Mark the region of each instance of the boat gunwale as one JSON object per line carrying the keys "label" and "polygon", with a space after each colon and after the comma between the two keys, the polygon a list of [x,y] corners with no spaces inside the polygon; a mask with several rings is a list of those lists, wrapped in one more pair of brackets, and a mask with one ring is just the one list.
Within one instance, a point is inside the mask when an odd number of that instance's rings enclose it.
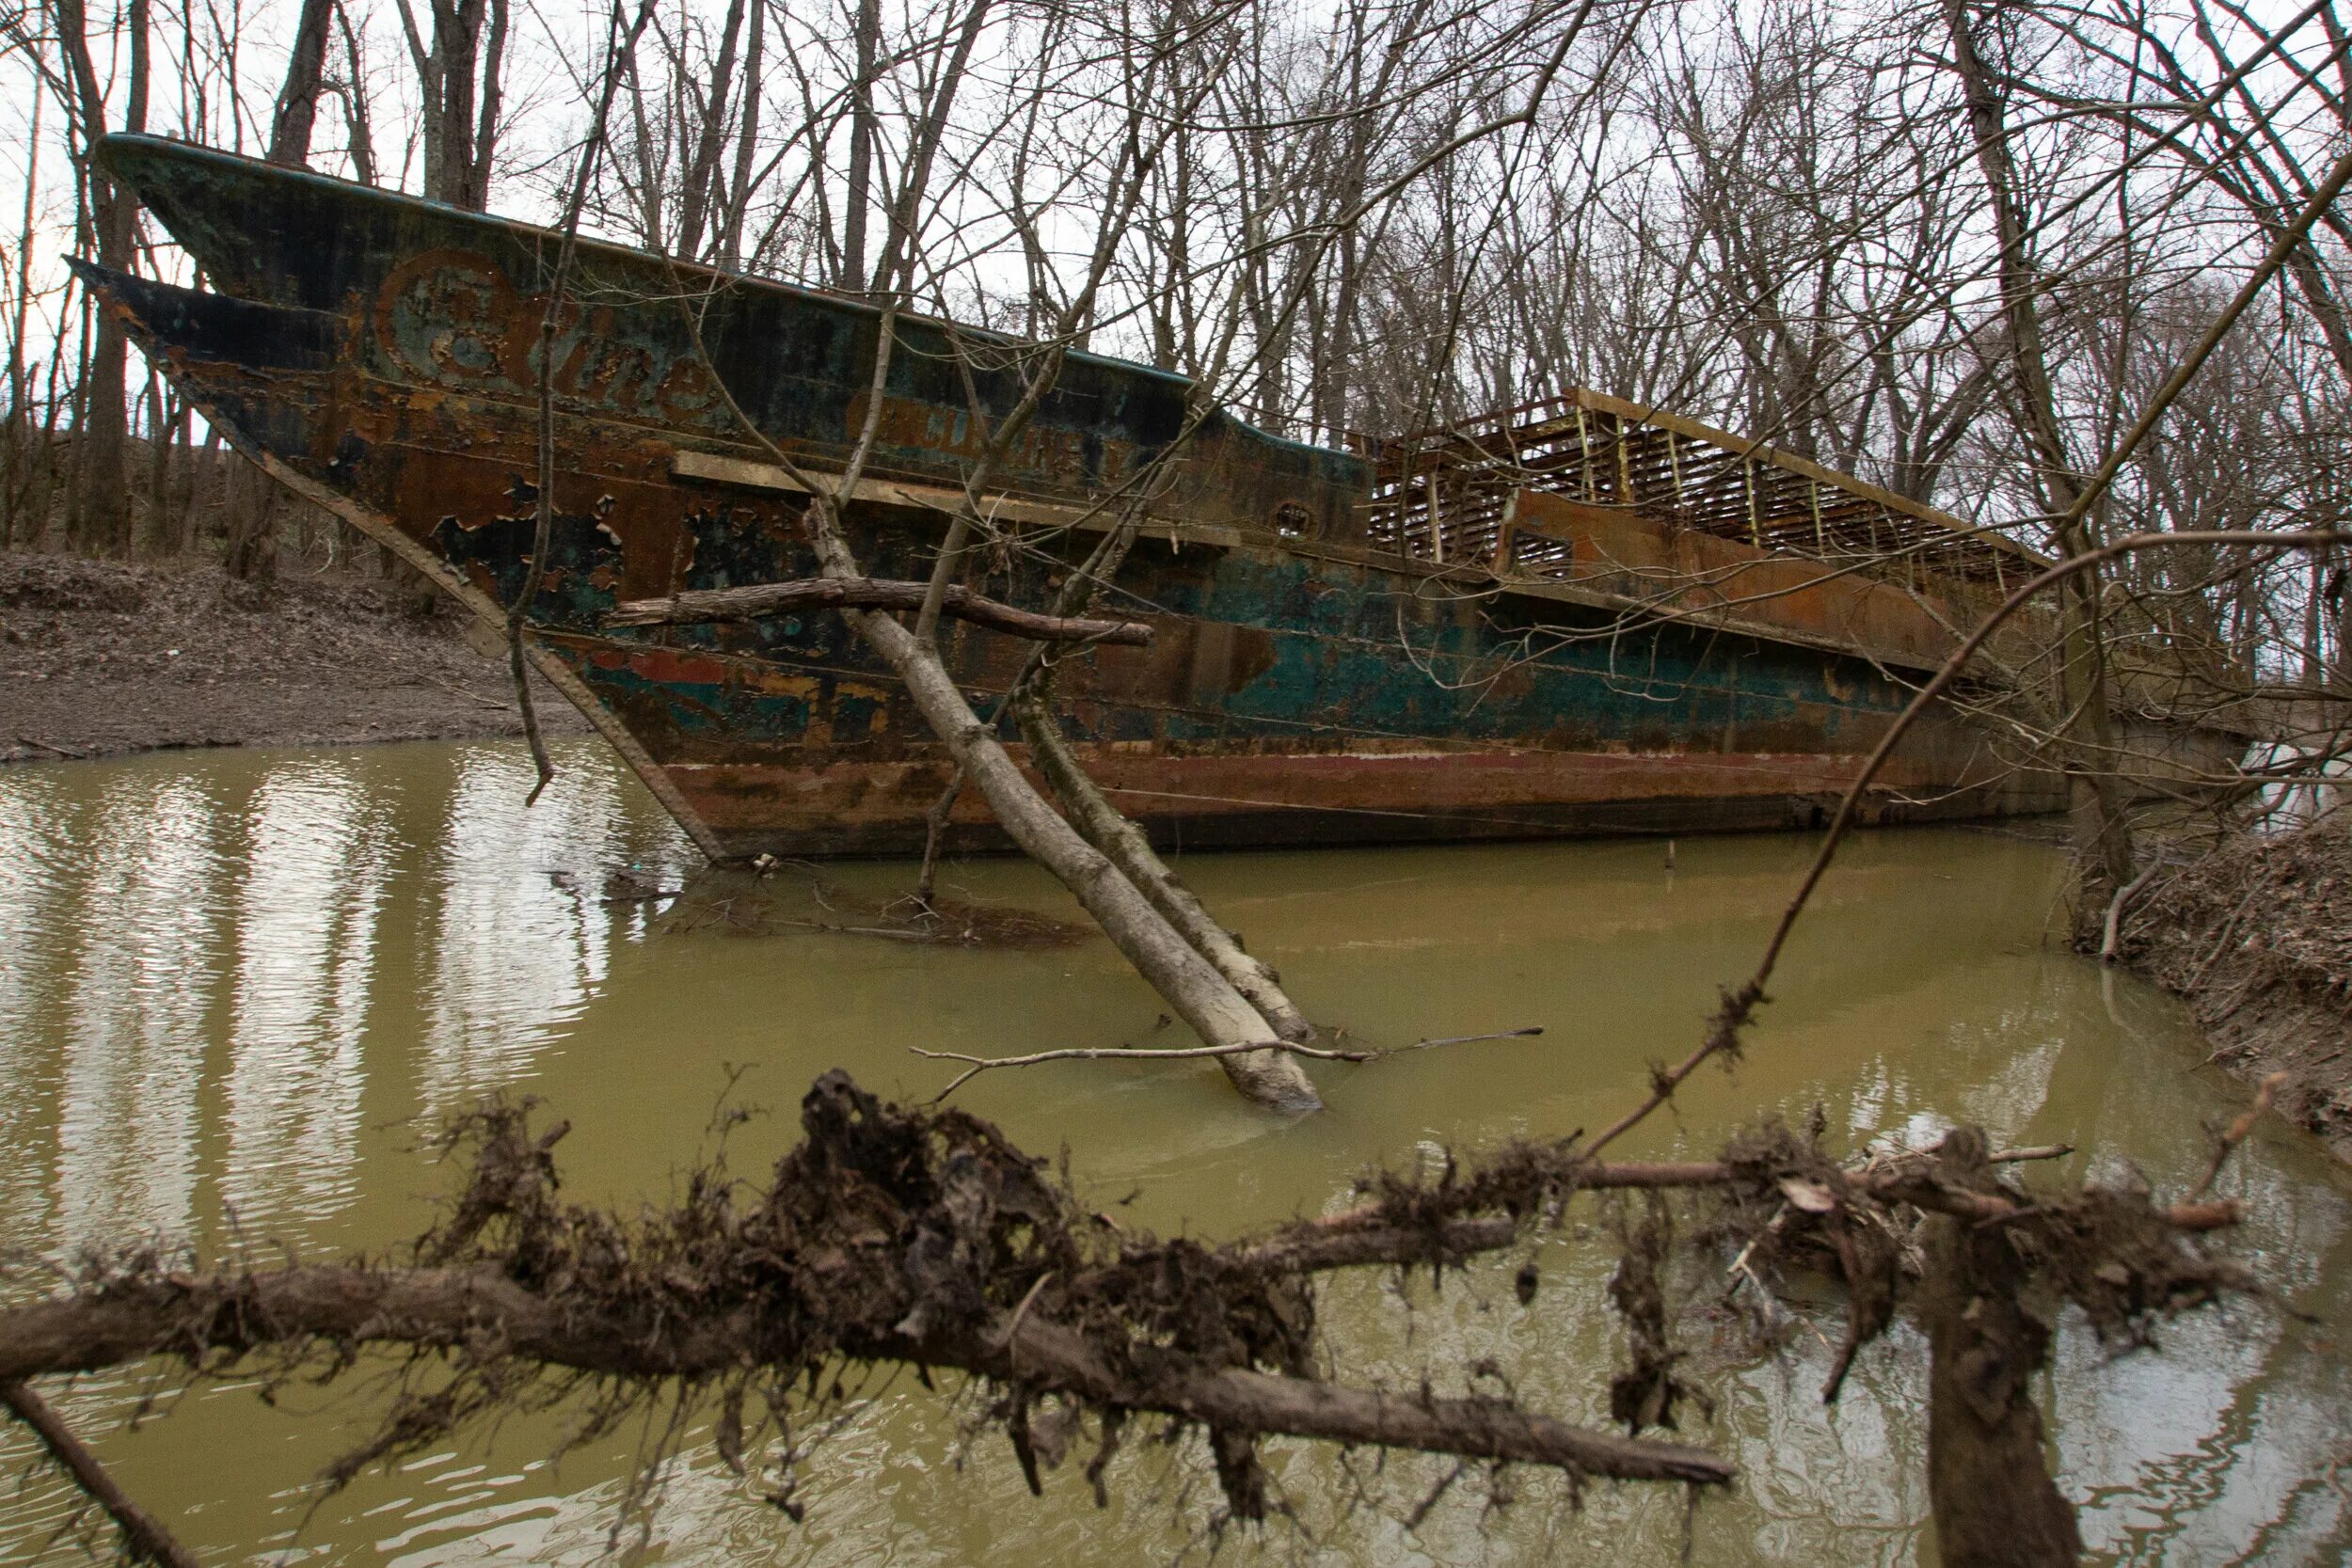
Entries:
{"label": "boat gunwale", "polygon": [[[116,150],[152,150],[198,164],[208,163],[278,182],[330,191],[340,199],[396,208],[420,208],[470,224],[487,227],[535,244],[564,237],[555,229],[498,214],[462,208],[429,198],[345,180],[304,167],[288,166],[190,141],[146,133],[112,132],[101,137],[94,153],[110,175],[118,174],[111,162]],[[725,285],[765,290],[879,321],[883,308],[860,295],[757,274],[736,272],[596,236],[580,235],[573,241],[578,250],[629,263],[654,263]],[[1047,346],[1044,340],[1018,336],[913,309],[899,309],[898,319],[1009,348]],[[1120,356],[1073,347],[1066,351],[1070,359],[1140,375],[1191,391],[1201,384],[1185,374]],[[1275,445],[1371,467],[1361,456],[1343,450],[1300,441],[1267,431],[1220,406],[1227,420]]]}
{"label": "boat gunwale", "polygon": [[[1168,516],[1146,522],[1144,532],[1176,542],[1229,546],[1248,540],[1289,554],[1390,572],[1423,582],[1440,579],[1475,583],[1511,597],[1637,614],[1637,627],[1680,624],[1880,665],[1929,670],[1940,667],[1940,657],[1866,645],[1706,607],[1667,608],[1633,595],[1494,568],[1490,562],[1435,561],[1399,549],[1293,534],[1254,523],[1211,523]],[[111,173],[118,151],[148,153],[319,190],[340,202],[424,211],[534,244],[557,235],[543,226],[263,161],[183,140],[140,133],[113,133],[101,139],[96,153]],[[605,240],[583,238],[577,243],[593,254],[632,266],[654,265],[880,321],[882,308],[855,296],[778,279],[733,273]],[[756,442],[682,432],[674,424],[581,409],[566,416],[644,433],[676,451],[716,448],[762,468],[769,454]],[[850,499],[944,512],[961,504],[962,493],[931,479],[894,474],[889,464]],[[1066,514],[1062,523],[1098,532],[1118,525],[1103,510],[1057,493],[1007,486],[1002,493],[1025,507]],[[1577,402],[1735,445],[1740,438],[1677,417],[1577,388]],[[1274,435],[1220,409],[1233,425],[1277,449],[1375,469],[1371,457]],[[1073,359],[1181,388],[1189,395],[1200,384],[1175,372],[1073,348]],[[1039,341],[909,310],[901,319],[1008,347],[1034,346]],[[414,385],[348,360],[323,373],[353,377],[400,396]],[[145,286],[229,298],[261,309],[333,315],[308,308],[141,278]],[[1925,507],[1885,497],[1915,515],[1960,533],[1989,537],[2023,554],[2023,547]],[[1776,547],[1759,558],[1820,564],[1828,581],[1852,570],[1826,558]],[[1799,470],[1879,501],[1878,488],[1807,463]],[[840,462],[813,454],[793,459],[814,472],[837,473]],[[1800,460],[1756,442],[1755,453],[1786,467]],[[508,401],[479,388],[465,394],[489,404]],[[800,491],[796,483],[752,486]]]}
{"label": "boat gunwale", "polygon": [[[1669,610],[1631,595],[1536,576],[1499,572],[1487,562],[1441,562],[1377,546],[1289,534],[1256,525],[1206,522],[1163,515],[1147,516],[1138,526],[1138,536],[1167,541],[1176,547],[1257,548],[1387,573],[1420,583],[1457,582],[1475,592],[1543,603],[1564,604],[1635,616],[1627,631],[1678,625],[1818,652],[1867,664],[1933,671],[1943,660],[1896,648],[1875,649],[1706,607]],[[681,440],[674,426],[597,410],[564,409],[559,419],[628,430],[669,455],[671,464],[658,479],[630,475],[638,483],[801,494],[804,491],[754,442],[704,435]],[[946,515],[961,506],[964,492],[924,481],[871,473],[860,480],[850,502]],[[1099,534],[1120,525],[1120,519],[1107,508],[1007,489],[1003,496],[1024,509],[1061,515],[1028,519]],[[418,385],[387,375],[347,357],[327,368],[273,372],[364,385],[388,400],[406,397]],[[675,469],[675,457],[690,451],[716,454],[763,475],[759,480],[681,474]],[[246,308],[340,319],[310,308],[251,301],[151,278],[130,278],[143,290],[234,300]],[[401,444],[419,451],[452,457],[480,456],[477,449],[446,447],[409,434]],[[1788,552],[1774,552],[1778,559],[1824,565],[1824,581],[1847,574],[1831,563]],[[485,389],[471,389],[457,396],[489,404],[525,405]],[[119,276],[84,261],[76,263],[103,291]],[[820,457],[794,461],[817,475],[839,471]],[[156,337],[126,306],[115,305],[135,322],[135,338]],[[206,406],[205,414],[231,434],[235,423]],[[249,365],[227,360],[238,373],[260,373]],[[272,473],[286,466],[272,459]]]}

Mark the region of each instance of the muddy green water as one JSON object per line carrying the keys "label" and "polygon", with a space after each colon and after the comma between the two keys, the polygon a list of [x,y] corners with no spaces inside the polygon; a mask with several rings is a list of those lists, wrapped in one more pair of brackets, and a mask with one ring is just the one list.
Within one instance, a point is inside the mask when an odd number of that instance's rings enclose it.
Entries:
{"label": "muddy green water", "polygon": [[[528,762],[509,744],[186,755],[0,771],[0,1292],[21,1298],[81,1248],[156,1235],[263,1257],[386,1246],[420,1230],[445,1176],[415,1151],[417,1124],[496,1088],[537,1094],[576,1126],[560,1151],[574,1197],[659,1200],[702,1143],[733,1064],[739,1099],[775,1109],[734,1132],[733,1161],[750,1170],[785,1146],[799,1093],[835,1064],[879,1090],[927,1094],[946,1080],[910,1043],[988,1053],[1151,1038],[1157,1003],[1100,942],[1025,953],[930,948],[776,926],[773,915],[842,921],[904,884],[904,866],[834,866],[820,904],[799,877],[696,883],[690,913],[601,898],[615,870],[674,887],[691,876],[691,849],[598,747],[564,748],[555,789],[527,813]],[[1210,857],[1185,870],[1316,1015],[1381,1043],[1540,1023],[1544,1037],[1426,1052],[1367,1067],[1317,1066],[1328,1111],[1292,1126],[1255,1114],[1200,1064],[1085,1064],[992,1075],[960,1097],[1037,1149],[1066,1144],[1081,1183],[1146,1225],[1210,1235],[1343,1201],[1358,1169],[1603,1122],[1641,1092],[1646,1062],[1688,1049],[1720,983],[1745,972],[1810,847],[1797,838],[1685,840],[1672,872],[1654,843]],[[1643,1150],[1706,1149],[1745,1118],[1824,1106],[1834,1136],[1925,1140],[1962,1117],[2013,1143],[2074,1142],[2066,1173],[2138,1171],[2178,1188],[2201,1162],[2201,1124],[2240,1104],[2166,999],[2042,942],[2060,867],[2049,849],[1995,833],[1880,833],[1852,846],[1797,940],[1746,1066],[1700,1079]],[[2298,1135],[2266,1127],[2223,1181],[2252,1212],[2235,1245],[2280,1293],[2171,1326],[2159,1354],[2112,1359],[2076,1323],[2063,1331],[2049,1387],[2063,1477],[2103,1561],[2333,1563],[2347,1536],[2352,1183]],[[59,1394],[129,1486],[214,1561],[585,1562],[604,1551],[636,1432],[548,1462],[564,1413],[521,1420],[321,1500],[309,1482],[378,1407],[378,1386],[205,1387],[129,1427],[147,1381],[119,1374]],[[719,1468],[698,1433],[673,1475],[646,1555],[666,1561],[1077,1564],[1205,1558],[1215,1500],[1196,1449],[1134,1445],[1099,1513],[1073,1465],[1032,1501],[1002,1440],[964,1441],[968,1406],[899,1381],[876,1389],[803,1465],[808,1523],[794,1528]],[[1740,1489],[1697,1513],[1696,1561],[1926,1563],[1922,1343],[1903,1329],[1866,1354],[1838,1408],[1815,1402],[1827,1349],[1801,1320],[1785,1359],[1760,1359],[1730,1325],[1695,1320],[1689,1339],[1718,1414],[1692,1432],[1744,1466]],[[1680,1497],[1600,1486],[1573,1510],[1554,1481],[1517,1476],[1508,1507],[1469,1477],[1409,1530],[1401,1522],[1449,1466],[1277,1445],[1270,1464],[1298,1524],[1223,1544],[1226,1560],[1371,1563],[1678,1560]],[[1522,1311],[1502,1262],[1446,1288],[1357,1278],[1326,1293],[1330,1355],[1348,1379],[1460,1391],[1470,1361],[1494,1355],[1541,1407],[1597,1419],[1613,1351],[1600,1248],[1571,1239],[1546,1247],[1547,1290]],[[0,1563],[77,1561],[68,1496],[0,1431]],[[951,873],[962,897],[1057,912],[1071,908],[1025,864],[982,861]]]}

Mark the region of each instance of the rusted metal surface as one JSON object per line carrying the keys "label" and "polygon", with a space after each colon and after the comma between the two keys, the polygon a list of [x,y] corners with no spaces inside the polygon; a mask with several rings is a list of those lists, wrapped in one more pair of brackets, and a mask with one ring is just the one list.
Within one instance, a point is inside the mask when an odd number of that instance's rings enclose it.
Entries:
{"label": "rusted metal surface", "polygon": [[[1694,529],[1671,529],[1636,511],[1590,506],[1541,489],[1514,491],[1503,507],[1494,548],[1493,569],[1506,580],[1529,577],[1603,592],[1657,617],[1711,616],[1770,634],[1795,634],[1818,644],[1846,648],[1904,668],[1931,669],[1943,662],[1990,607],[1967,581],[1922,572],[1915,583],[1894,582],[1823,559],[1768,549]],[[2029,641],[2033,628],[2022,622],[2002,641],[2014,649]]]}
{"label": "rusted metal surface", "polygon": [[1921,587],[1923,574],[1950,582],[2016,583],[2049,562],[2007,538],[1768,444],[1589,389],[1574,388],[1565,394],[1455,426],[1361,444],[1376,466],[1369,536],[1404,553],[1434,559],[1491,559],[1510,496],[1527,489],[1643,519],[1661,530],[1698,532],[1796,555],[1859,563]]}
{"label": "rusted metal surface", "polygon": [[[967,587],[1006,605],[1041,606],[1115,510],[1142,496],[1152,519],[1098,612],[1151,627],[1149,646],[1091,646],[1065,666],[1066,714],[1083,761],[1157,839],[1190,844],[1346,843],[1806,826],[1828,809],[1908,695],[1891,666],[1931,657],[1925,626],[1868,585],[1773,581],[1774,610],[1694,602],[1685,613],[1627,615],[1625,594],[1526,570],[1499,521],[1480,563],[1422,560],[1362,543],[1371,467],[1214,416],[1180,444],[1187,385],[1149,368],[1077,356],[992,500],[1009,526]],[[551,549],[527,617],[534,648],[705,846],[719,855],[912,852],[949,768],[896,683],[830,610],[783,610],[749,623],[616,626],[617,605],[813,578],[800,497],[731,420],[685,325],[678,294],[708,292],[701,337],[728,388],[794,460],[820,473],[850,450],[874,343],[874,312],[827,294],[691,272],[636,252],[593,247],[555,344],[558,454]],[[104,155],[199,259],[217,293],[87,272],[149,353],[242,450],[419,561],[479,614],[495,619],[525,582],[535,509],[539,231],[216,154],[122,137]],[[856,555],[875,578],[924,579],[974,439],[952,352],[973,354],[984,404],[1001,412],[1019,393],[1002,341],[918,321],[894,363],[880,467],[847,510]],[[2058,780],[2012,768],[1995,735],[1947,710],[1922,726],[1873,796],[1872,814],[1899,819],[2051,809]],[[952,670],[984,705],[1013,678],[1025,646],[962,623],[944,631]],[[1602,531],[1530,497],[1518,536],[1576,550]],[[968,847],[1000,844],[972,801],[957,829]],[[1753,552],[1738,569],[1780,570]]]}
{"label": "rusted metal surface", "polygon": [[[844,577],[683,591],[664,597],[623,602],[605,617],[606,626],[642,626],[756,620],[807,611],[849,608],[898,611],[919,610],[930,594],[928,583]],[[1143,646],[1151,641],[1153,630],[1148,624],[1039,614],[983,597],[958,584],[943,588],[938,610],[945,615],[1029,641]]]}

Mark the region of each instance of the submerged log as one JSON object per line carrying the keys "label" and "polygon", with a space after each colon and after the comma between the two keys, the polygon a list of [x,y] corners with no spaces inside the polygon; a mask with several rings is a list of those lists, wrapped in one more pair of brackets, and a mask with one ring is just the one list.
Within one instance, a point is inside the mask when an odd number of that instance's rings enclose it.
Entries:
{"label": "submerged log", "polygon": [[[1940,1557],[1951,1568],[2070,1568],[2081,1559],[2082,1544],[2074,1510],[2049,1472],[2047,1434],[2032,1389],[2033,1377],[2047,1361],[2051,1331],[2023,1302],[2032,1270],[2010,1228],[1938,1213],[1925,1225],[1928,1259],[1922,1310],[1931,1347],[1928,1481]],[[1947,1170],[1989,1194],[1992,1184],[1980,1134],[1963,1129],[1947,1140]]]}
{"label": "submerged log", "polygon": [[198,1559],[171,1535],[168,1529],[129,1497],[49,1403],[20,1381],[0,1381],[0,1406],[28,1427],[54,1462],[61,1467],[87,1497],[101,1506],[120,1532],[123,1559],[131,1562],[154,1564],[159,1568],[199,1568]]}
{"label": "submerged log", "polygon": [[[622,602],[604,618],[608,626],[678,625],[755,619],[815,609],[920,610],[930,585],[921,582],[856,577],[813,578],[686,592],[667,597]],[[1019,609],[952,585],[945,589],[940,612],[1009,635],[1041,641],[1146,645],[1152,640],[1152,627],[1141,623],[1053,616]]]}
{"label": "submerged log", "polygon": [[1273,969],[1242,949],[1238,938],[1211,917],[1197,896],[1175,878],[1138,827],[1115,808],[1075,757],[1050,706],[1049,689],[1018,688],[1011,705],[1034,762],[1062,804],[1072,825],[1141,892],[1162,917],[1254,1007],[1279,1038],[1295,1043],[1314,1039],[1315,1028],[1282,989]]}

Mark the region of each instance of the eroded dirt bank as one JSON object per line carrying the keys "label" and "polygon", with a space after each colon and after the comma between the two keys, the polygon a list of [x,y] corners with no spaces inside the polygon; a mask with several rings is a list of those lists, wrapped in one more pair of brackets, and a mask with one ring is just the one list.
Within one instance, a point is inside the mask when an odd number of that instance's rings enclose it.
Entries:
{"label": "eroded dirt bank", "polygon": [[[24,762],[167,748],[227,745],[274,746],[496,736],[521,733],[502,665],[469,647],[456,611],[419,615],[405,606],[401,589],[368,570],[290,570],[265,591],[236,582],[210,564],[131,564],[39,553],[0,552],[0,762]],[[534,693],[548,734],[580,733],[586,725],[564,700],[542,684]]]}
{"label": "eroded dirt bank", "polygon": [[2156,885],[2124,927],[2122,957],[2186,1001],[2214,1048],[2213,1060],[2251,1083],[2284,1072],[2275,1105],[2280,1114],[2321,1135],[2340,1157],[2352,1159],[2352,821],[2340,813],[2313,826],[2271,837],[2240,836]]}

